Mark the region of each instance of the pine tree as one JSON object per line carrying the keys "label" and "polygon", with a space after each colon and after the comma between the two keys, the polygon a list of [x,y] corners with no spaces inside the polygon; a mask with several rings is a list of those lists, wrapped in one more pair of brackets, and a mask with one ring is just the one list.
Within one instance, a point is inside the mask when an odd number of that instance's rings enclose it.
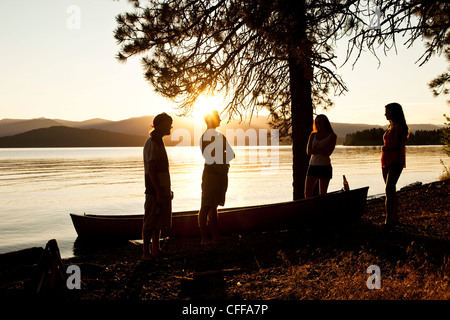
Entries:
{"label": "pine tree", "polygon": [[[117,17],[118,26],[114,34],[121,47],[117,57],[122,62],[133,56],[140,55],[146,78],[158,93],[177,102],[181,114],[188,115],[200,94],[221,93],[226,97],[227,105],[224,112],[228,117],[241,118],[267,108],[270,112],[273,125],[280,129],[280,134],[290,134],[293,145],[293,199],[303,198],[304,182],[309,159],[305,151],[308,138],[312,128],[314,110],[318,107],[327,108],[332,105],[330,94],[340,95],[348,89],[337,72],[335,49],[338,40],[349,37],[347,60],[354,59],[354,64],[366,49],[375,54],[379,46],[384,52],[396,47],[396,34],[409,35],[410,45],[420,37],[427,28],[423,21],[428,18],[436,6],[449,6],[442,1],[383,1],[357,0],[353,1],[325,0],[216,0],[212,1],[190,0],[129,0],[135,11],[122,14]],[[441,39],[438,35],[426,53],[439,48]],[[427,14],[417,15],[419,9]]]}

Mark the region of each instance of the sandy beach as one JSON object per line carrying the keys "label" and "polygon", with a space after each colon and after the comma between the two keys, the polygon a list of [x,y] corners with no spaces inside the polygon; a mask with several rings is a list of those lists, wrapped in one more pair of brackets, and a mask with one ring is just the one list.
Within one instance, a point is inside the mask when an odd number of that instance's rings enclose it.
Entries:
{"label": "sandy beach", "polygon": [[[140,243],[130,242],[105,246],[92,244],[76,246],[75,257],[63,260],[64,266],[79,265],[81,272],[81,288],[77,290],[60,289],[55,292],[45,291],[37,295],[28,291],[33,265],[2,265],[0,277],[0,296],[11,298],[36,298],[53,299],[56,294],[59,300],[70,301],[99,301],[224,300],[229,301],[258,300],[450,300],[450,270],[448,249],[450,242],[450,180],[433,183],[398,192],[401,208],[400,217],[402,225],[389,232],[383,230],[384,212],[384,198],[368,199],[366,212],[359,222],[350,226],[318,227],[295,230],[237,235],[212,245],[200,246],[199,239],[168,239],[164,245],[164,256],[157,261],[147,262],[140,261],[142,247]],[[370,265],[379,267],[381,278],[379,289],[369,287],[370,275],[367,270]]]}

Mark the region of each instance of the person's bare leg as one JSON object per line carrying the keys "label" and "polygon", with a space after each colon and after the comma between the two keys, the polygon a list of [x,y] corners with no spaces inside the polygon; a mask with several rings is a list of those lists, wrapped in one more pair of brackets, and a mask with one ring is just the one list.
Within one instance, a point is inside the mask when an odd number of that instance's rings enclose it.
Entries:
{"label": "person's bare leg", "polygon": [[142,260],[147,260],[151,259],[150,248],[150,235],[151,231],[143,230],[142,234],[143,242],[143,247]]}
{"label": "person's bare leg", "polygon": [[398,214],[397,210],[398,202],[396,191],[396,185],[402,171],[396,168],[391,168],[387,171],[385,180],[386,182],[386,186],[385,191],[386,195],[385,206],[386,216],[385,225],[396,225],[399,221]]}
{"label": "person's bare leg", "polygon": [[327,193],[328,188],[330,180],[331,179],[319,179],[319,194],[322,195],[326,195]]}
{"label": "person's bare leg", "polygon": [[385,183],[386,184],[388,172],[388,168],[384,167],[383,169],[382,167],[382,171],[383,179]]}
{"label": "person's bare leg", "polygon": [[209,241],[208,236],[208,230],[207,223],[210,207],[202,206],[199,212],[198,216],[198,220],[201,238],[201,244],[205,244]]}
{"label": "person's bare leg", "polygon": [[305,186],[305,198],[307,199],[313,197],[314,191],[315,186],[318,180],[318,178],[310,176],[308,176],[306,177]]}
{"label": "person's bare leg", "polygon": [[152,233],[152,251],[151,253],[154,258],[158,258],[160,255],[160,240],[159,242],[161,231],[159,230],[160,231],[153,230]]}
{"label": "person's bare leg", "polygon": [[218,216],[217,207],[211,207],[208,212],[208,219],[209,227],[211,231],[212,236],[212,240],[215,241],[219,240],[221,237],[219,230],[218,221]]}

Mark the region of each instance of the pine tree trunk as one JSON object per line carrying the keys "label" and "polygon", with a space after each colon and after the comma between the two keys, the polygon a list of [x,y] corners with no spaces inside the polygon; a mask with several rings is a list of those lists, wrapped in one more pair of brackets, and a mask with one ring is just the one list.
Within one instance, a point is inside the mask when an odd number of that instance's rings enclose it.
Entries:
{"label": "pine tree trunk", "polygon": [[311,93],[311,81],[313,77],[313,71],[311,65],[311,59],[312,45],[307,38],[306,27],[306,5],[305,0],[287,0],[288,8],[296,22],[292,30],[290,47],[289,52],[289,62],[291,105],[291,116],[293,151],[293,200],[304,199],[305,179],[310,157],[307,155],[306,150],[309,136],[312,130],[313,118],[313,109]]}
{"label": "pine tree trunk", "polygon": [[293,140],[293,199],[296,200],[304,198],[304,191],[306,174],[310,158],[306,153],[307,144],[309,136],[312,130],[313,118],[313,110],[311,94],[311,81],[305,77],[305,72],[308,67],[305,68],[297,59],[289,59],[290,80],[291,100],[292,142]]}

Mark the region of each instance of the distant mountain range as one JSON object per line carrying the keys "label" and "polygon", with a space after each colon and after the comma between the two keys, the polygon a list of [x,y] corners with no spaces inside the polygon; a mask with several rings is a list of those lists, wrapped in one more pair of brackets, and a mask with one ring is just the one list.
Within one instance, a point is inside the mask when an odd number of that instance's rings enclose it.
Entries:
{"label": "distant mountain range", "polygon": [[[134,135],[143,135],[147,136],[152,124],[154,116],[142,116],[118,121],[114,121],[102,119],[93,119],[79,122],[66,120],[41,118],[25,120],[21,119],[6,119],[0,120],[0,137],[14,135],[35,129],[48,128],[54,126],[63,126],[81,129],[98,129]],[[251,128],[259,129],[266,128],[270,128],[267,124],[267,118],[263,117],[254,117],[250,126],[246,120],[241,122],[234,120],[229,123],[222,122],[223,128],[229,128],[233,129],[240,128],[244,130]],[[181,128],[193,131],[196,124],[192,118],[186,117],[179,117],[171,114],[174,121],[173,128],[176,129]]]}
{"label": "distant mountain range", "polygon": [[[6,119],[0,120],[0,147],[87,147],[102,146],[106,147],[117,146],[142,146],[148,136],[154,116],[144,116],[118,121],[114,121],[102,119],[94,119],[83,121],[70,121],[66,120],[41,118],[28,120],[20,119]],[[267,123],[267,117],[254,117],[250,124],[245,120],[241,122],[234,120],[229,123],[223,122],[220,128],[224,133],[226,129],[241,129],[245,131],[249,129],[267,129],[270,133],[270,127]],[[187,130],[191,136],[191,143],[196,143],[195,139],[199,139],[202,130],[204,129],[191,118],[172,115],[174,120],[173,128]],[[338,143],[342,144],[346,134],[373,128],[386,128],[384,126],[365,124],[332,123],[333,128],[338,137]],[[441,127],[430,124],[413,124],[409,126],[411,131],[422,130],[435,130]],[[180,142],[165,138],[166,145],[175,145]]]}
{"label": "distant mountain range", "polygon": [[33,147],[37,148],[42,147],[116,147],[143,146],[147,137],[141,136],[130,135],[102,130],[96,129],[80,129],[61,126],[51,126],[53,127],[36,129],[12,136],[0,137],[0,147],[7,148],[26,148]]}

